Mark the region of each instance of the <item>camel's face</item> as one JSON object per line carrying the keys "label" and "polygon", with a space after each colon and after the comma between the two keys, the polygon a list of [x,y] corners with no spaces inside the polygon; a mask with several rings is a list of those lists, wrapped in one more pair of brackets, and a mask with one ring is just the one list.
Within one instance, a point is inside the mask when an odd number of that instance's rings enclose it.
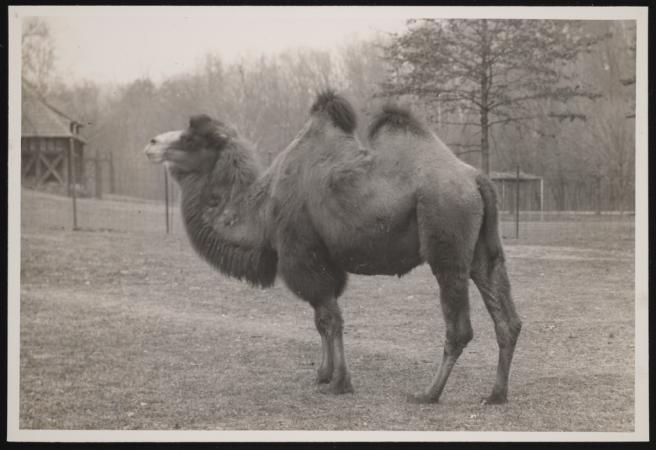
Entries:
{"label": "camel's face", "polygon": [[191,117],[189,126],[186,130],[166,132],[152,138],[144,150],[147,156],[151,161],[165,164],[175,172],[189,173],[194,172],[202,173],[211,171],[221,151],[230,137],[235,137],[234,131],[227,128],[226,125],[205,115]]}

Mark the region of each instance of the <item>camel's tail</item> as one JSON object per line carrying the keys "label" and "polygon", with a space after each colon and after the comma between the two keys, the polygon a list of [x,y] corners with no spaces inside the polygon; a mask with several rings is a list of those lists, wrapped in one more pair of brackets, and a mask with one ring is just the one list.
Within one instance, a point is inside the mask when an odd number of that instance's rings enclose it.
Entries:
{"label": "camel's tail", "polygon": [[499,232],[498,219],[498,213],[496,192],[492,182],[483,174],[479,174],[476,179],[480,193],[482,197],[484,206],[484,214],[480,234],[480,238],[487,251],[488,261],[492,262],[498,259],[504,260],[504,255]]}

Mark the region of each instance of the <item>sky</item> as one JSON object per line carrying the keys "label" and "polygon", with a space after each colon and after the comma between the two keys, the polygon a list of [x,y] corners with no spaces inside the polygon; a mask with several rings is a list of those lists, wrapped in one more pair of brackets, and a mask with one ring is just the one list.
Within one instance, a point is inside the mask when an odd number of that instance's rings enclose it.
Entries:
{"label": "sky", "polygon": [[340,6],[322,7],[168,6],[164,7],[108,6],[19,6],[10,8],[10,14],[17,18],[22,17],[38,16],[49,24],[57,51],[57,72],[64,80],[72,83],[85,79],[97,82],[123,83],[147,76],[157,82],[178,74],[193,72],[209,52],[218,55],[228,64],[243,55],[257,56],[300,47],[323,49],[335,49],[359,38],[365,39],[381,32],[399,32],[404,30],[406,19],[421,17],[443,17],[564,18],[620,18],[628,9],[581,8],[461,7],[365,7]]}
{"label": "sky", "polygon": [[380,32],[398,32],[405,28],[406,16],[399,13],[375,16],[349,13],[348,8],[333,8],[329,11],[276,8],[237,8],[215,7],[152,8],[148,10],[134,11],[124,7],[115,9],[113,14],[84,13],[47,15],[41,17],[49,26],[55,43],[57,59],[57,71],[65,81],[73,82],[86,79],[98,82],[128,82],[144,76],[159,81],[178,74],[193,71],[208,53],[218,54],[225,62],[234,61],[242,55],[254,56],[273,53],[292,48],[305,47],[321,49],[335,49],[355,39],[371,37]]}

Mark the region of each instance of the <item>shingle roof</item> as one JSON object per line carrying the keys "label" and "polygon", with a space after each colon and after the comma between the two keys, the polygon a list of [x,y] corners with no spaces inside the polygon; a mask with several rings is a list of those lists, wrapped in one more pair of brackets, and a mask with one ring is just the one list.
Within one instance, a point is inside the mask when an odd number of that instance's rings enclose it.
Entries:
{"label": "shingle roof", "polygon": [[21,133],[22,137],[72,137],[82,142],[86,142],[81,135],[72,133],[70,127],[71,123],[79,124],[79,123],[51,105],[44,100],[32,95],[23,95],[22,104]]}

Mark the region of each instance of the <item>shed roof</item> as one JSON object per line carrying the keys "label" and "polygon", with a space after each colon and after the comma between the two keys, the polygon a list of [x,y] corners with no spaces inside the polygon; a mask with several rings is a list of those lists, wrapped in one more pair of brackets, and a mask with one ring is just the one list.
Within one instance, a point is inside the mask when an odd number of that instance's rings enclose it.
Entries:
{"label": "shed roof", "polygon": [[[489,178],[493,180],[506,181],[515,181],[517,178],[517,172],[500,172],[494,171],[490,173]],[[525,172],[520,171],[519,176],[520,181],[533,181],[542,180],[542,177],[536,175],[524,173]]]}
{"label": "shed roof", "polygon": [[43,99],[24,91],[22,102],[21,133],[21,137],[58,137],[73,138],[81,142],[86,142],[82,136],[71,131],[71,123],[81,126],[81,124],[47,102]]}

